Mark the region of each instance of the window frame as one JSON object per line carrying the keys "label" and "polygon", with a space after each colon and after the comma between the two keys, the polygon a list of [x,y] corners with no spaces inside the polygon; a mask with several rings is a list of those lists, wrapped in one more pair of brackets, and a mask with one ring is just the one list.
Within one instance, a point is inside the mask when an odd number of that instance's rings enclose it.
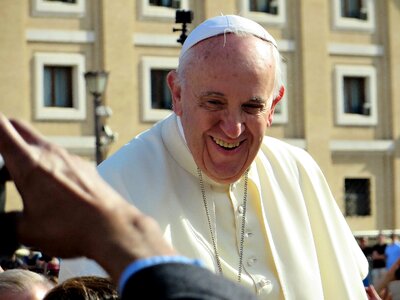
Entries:
{"label": "window frame", "polygon": [[350,30],[371,32],[375,32],[375,0],[362,0],[364,9],[366,9],[367,19],[359,19],[347,17],[343,17],[341,14],[341,0],[332,0],[332,4],[333,8],[332,10],[333,28],[337,30]]}
{"label": "window frame", "polygon": [[[85,72],[85,58],[82,54],[72,53],[35,53],[33,58],[34,78],[34,118],[37,120],[84,120],[86,117],[86,89],[83,75]],[[46,107],[44,103],[44,90],[43,86],[44,74],[44,68],[46,65],[57,66],[68,66],[72,67],[72,83],[73,107]]]}
{"label": "window frame", "polygon": [[141,120],[144,122],[156,122],[166,117],[173,112],[172,110],[164,109],[156,109],[152,108],[151,89],[151,69],[176,69],[179,61],[177,57],[171,57],[149,56],[145,56],[141,58],[141,88],[142,92],[141,101]]}
{"label": "window frame", "polygon": [[263,12],[258,12],[250,11],[250,6],[248,0],[238,0],[239,10],[243,16],[262,24],[272,24],[282,26],[286,23],[286,0],[278,0],[278,14],[274,15],[275,14],[270,14]]}
{"label": "window frame", "polygon": [[[159,20],[162,19],[171,20],[175,20],[175,18],[176,8],[172,8],[159,6],[153,6],[149,4],[149,0],[138,0],[139,6],[139,17],[143,19],[155,19]],[[186,10],[189,9],[189,0],[180,0],[180,8],[178,9],[182,9]]]}
{"label": "window frame", "polygon": [[76,0],[75,4],[59,2],[55,2],[43,0],[31,0],[32,16],[37,17],[73,17],[80,18],[85,15],[86,5],[86,0]]}
{"label": "window frame", "polygon": [[[336,112],[336,124],[339,125],[370,126],[374,126],[378,124],[377,97],[377,81],[376,70],[374,66],[346,65],[336,65],[335,68]],[[345,113],[344,96],[344,77],[361,77],[365,78],[365,93],[367,101],[370,103],[370,115],[362,115]]]}

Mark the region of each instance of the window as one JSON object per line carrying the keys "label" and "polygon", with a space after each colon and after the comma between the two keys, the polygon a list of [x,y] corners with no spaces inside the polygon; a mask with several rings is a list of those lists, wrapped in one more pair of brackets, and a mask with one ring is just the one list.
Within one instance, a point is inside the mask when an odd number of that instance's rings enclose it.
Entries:
{"label": "window", "polygon": [[169,89],[166,82],[166,77],[169,71],[176,68],[178,65],[178,58],[164,57],[151,57],[147,56],[142,58],[141,68],[142,76],[142,90],[143,94],[141,98],[142,100],[141,106],[142,118],[143,121],[154,122],[162,119],[171,113],[172,105],[172,100]]}
{"label": "window", "polygon": [[263,12],[269,14],[277,15],[278,13],[278,1],[274,0],[249,0],[249,9],[250,11],[259,12]]}
{"label": "window", "polygon": [[46,107],[73,107],[72,94],[72,76],[73,68],[68,66],[44,66],[44,105]]}
{"label": "window", "polygon": [[32,15],[38,17],[83,17],[85,14],[85,10],[86,0],[31,0],[32,4]]}
{"label": "window", "polygon": [[85,69],[85,61],[83,55],[79,54],[63,53],[36,53],[34,56],[33,66],[34,70],[34,110],[36,119],[41,120],[83,120],[86,116],[86,98],[84,77]]}
{"label": "window", "polygon": [[375,0],[332,0],[333,6],[332,13],[333,11],[333,28],[340,30],[357,30],[373,32],[375,29]]}
{"label": "window", "polygon": [[251,19],[255,21],[260,23],[269,24],[284,25],[286,21],[286,0],[238,0],[239,10],[243,16]]}
{"label": "window", "polygon": [[370,179],[351,178],[353,179],[345,178],[345,212],[346,216],[367,216],[371,215],[370,186]]}
{"label": "window", "polygon": [[77,0],[46,0],[44,1],[53,2],[60,2],[67,3],[76,4],[77,2]]}
{"label": "window", "polygon": [[346,76],[343,78],[344,88],[344,112],[350,114],[370,115],[370,105],[366,98],[365,89],[365,82],[367,80],[363,77],[350,77]]}
{"label": "window", "polygon": [[167,109],[172,110],[172,98],[166,80],[167,75],[171,69],[151,69],[151,109]]}
{"label": "window", "polygon": [[358,125],[365,126],[377,124],[377,91],[376,72],[374,67],[370,66],[348,66],[340,65],[335,67],[336,75],[336,121],[338,125]]}
{"label": "window", "polygon": [[341,16],[345,18],[352,18],[366,20],[367,18],[367,12],[365,8],[362,3],[364,1],[360,0],[342,0],[341,3]]}
{"label": "window", "polygon": [[175,20],[175,13],[177,9],[183,9],[187,10],[189,7],[188,0],[138,0],[139,10],[138,8],[139,17],[149,19],[158,19],[156,20],[165,19],[169,21]]}
{"label": "window", "polygon": [[160,6],[174,8],[180,8],[180,1],[178,0],[150,0],[149,3],[150,5],[155,6]]}

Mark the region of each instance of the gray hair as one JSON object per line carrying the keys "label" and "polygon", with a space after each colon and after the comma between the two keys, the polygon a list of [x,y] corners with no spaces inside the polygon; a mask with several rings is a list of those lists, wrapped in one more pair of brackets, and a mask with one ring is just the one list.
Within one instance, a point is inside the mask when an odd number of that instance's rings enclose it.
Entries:
{"label": "gray hair", "polygon": [[45,289],[50,289],[54,286],[47,278],[35,272],[23,269],[10,269],[0,273],[0,298],[3,293],[8,293],[11,291],[17,295],[25,292],[30,291],[37,286],[42,287]]}

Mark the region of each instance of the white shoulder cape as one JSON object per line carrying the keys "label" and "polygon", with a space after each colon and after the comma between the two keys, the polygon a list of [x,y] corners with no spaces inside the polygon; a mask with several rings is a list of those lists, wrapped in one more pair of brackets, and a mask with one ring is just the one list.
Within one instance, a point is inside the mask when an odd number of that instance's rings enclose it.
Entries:
{"label": "white shoulder cape", "polygon": [[[270,137],[265,137],[261,148],[250,169],[249,178],[258,188],[262,201],[261,206],[274,260],[285,299],[367,299],[362,281],[368,273],[368,265],[331,193],[321,170],[307,152]],[[208,227],[198,213],[203,208],[200,199],[194,196],[199,190],[196,165],[178,129],[176,116],[173,114],[149,130],[141,134],[100,165],[99,172],[122,196],[145,213],[155,218],[165,232],[165,236],[178,251],[184,255],[203,259],[208,267],[214,269],[213,255],[202,240],[202,235],[208,233]],[[71,273],[77,274],[78,270],[67,262],[61,267],[61,275]],[[98,273],[98,266],[86,264],[79,266],[87,273]]]}

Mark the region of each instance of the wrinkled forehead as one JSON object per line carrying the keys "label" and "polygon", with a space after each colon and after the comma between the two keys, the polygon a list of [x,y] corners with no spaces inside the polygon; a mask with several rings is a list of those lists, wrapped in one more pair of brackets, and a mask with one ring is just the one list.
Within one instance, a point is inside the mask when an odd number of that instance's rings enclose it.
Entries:
{"label": "wrinkled forehead", "polygon": [[211,37],[201,41],[192,47],[183,55],[186,59],[196,64],[207,61],[211,62],[220,59],[237,61],[237,63],[255,60],[260,60],[268,58],[270,62],[272,55],[271,47],[273,47],[271,44],[252,35],[247,33],[240,34],[227,33],[229,34],[223,34]]}
{"label": "wrinkled forehead", "polygon": [[182,47],[180,57],[181,57],[192,47],[200,42],[215,36],[224,35],[224,36],[229,33],[244,34],[252,35],[270,43],[277,48],[277,44],[274,38],[259,24],[249,19],[234,15],[229,15],[225,16],[220,16],[209,19],[205,21],[198,26],[189,34]]}

